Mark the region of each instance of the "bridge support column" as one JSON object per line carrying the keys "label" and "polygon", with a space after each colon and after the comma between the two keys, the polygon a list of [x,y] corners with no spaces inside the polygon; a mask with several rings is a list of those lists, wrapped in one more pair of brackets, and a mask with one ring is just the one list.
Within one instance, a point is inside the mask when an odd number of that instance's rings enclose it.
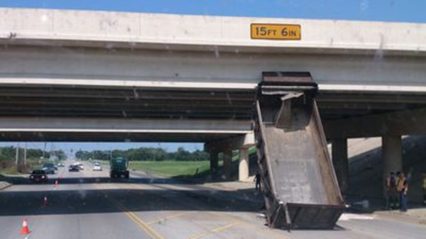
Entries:
{"label": "bridge support column", "polygon": [[239,153],[239,181],[244,181],[248,179],[249,175],[249,159],[248,148],[240,148]]}
{"label": "bridge support column", "polygon": [[340,188],[341,192],[344,193],[347,191],[349,184],[349,174],[348,153],[347,140],[348,139],[345,138],[341,139],[336,139],[332,140],[332,158],[333,164],[336,174]]}
{"label": "bridge support column", "polygon": [[[232,170],[232,149],[240,149],[239,174],[239,179],[244,180],[248,178],[249,174],[249,167],[248,148],[255,145],[254,134],[253,132],[244,135],[240,135],[217,141],[206,142],[204,146],[205,150],[210,153],[210,161],[211,171],[214,172],[214,168],[218,168],[217,163],[218,162],[217,158],[217,152],[223,153],[223,168],[221,176],[227,179],[231,179],[233,173]],[[218,169],[215,171],[218,172]]]}
{"label": "bridge support column", "polygon": [[383,170],[383,177],[384,193],[386,189],[385,184],[384,182],[391,171],[392,172],[402,171],[402,155],[401,140],[401,136],[393,136],[387,135],[382,137],[382,148]]}
{"label": "bridge support column", "polygon": [[217,175],[218,167],[218,159],[219,161],[218,154],[220,154],[216,151],[211,151],[209,152],[210,156],[210,170],[211,176],[215,176]]}
{"label": "bridge support column", "polygon": [[229,179],[231,178],[232,170],[232,149],[230,148],[228,148],[224,150],[223,155],[223,176],[225,179]]}

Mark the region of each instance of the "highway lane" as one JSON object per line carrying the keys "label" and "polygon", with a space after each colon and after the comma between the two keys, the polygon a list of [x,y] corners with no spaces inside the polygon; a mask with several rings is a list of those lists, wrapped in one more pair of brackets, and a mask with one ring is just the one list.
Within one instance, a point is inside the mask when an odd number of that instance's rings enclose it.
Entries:
{"label": "highway lane", "polygon": [[[59,184],[25,185],[18,185],[11,187],[1,193],[0,198],[1,207],[0,210],[0,228],[1,238],[19,238],[19,231],[24,218],[28,219],[29,227],[32,232],[30,238],[41,238],[45,239],[56,238],[122,238],[152,238],[147,234],[131,223],[122,223],[128,221],[127,217],[115,204],[108,200],[105,192],[94,187],[94,184],[84,184],[84,179],[87,173],[86,172],[74,173],[70,173],[64,168],[60,168],[59,172],[54,176],[49,178],[55,179],[59,177]],[[76,183],[66,184],[60,182],[67,179],[75,179]],[[44,206],[44,196],[48,197],[47,206]]]}
{"label": "highway lane", "polygon": [[[15,238],[18,234],[23,218],[27,218],[32,231],[31,238],[160,238],[206,238],[229,229],[238,224],[243,224],[241,220],[225,215],[220,215],[222,210],[226,208],[221,202],[211,201],[201,202],[199,197],[178,192],[156,184],[147,184],[150,180],[143,179],[129,183],[125,180],[109,182],[107,170],[100,172],[92,172],[86,164],[86,169],[78,173],[68,172],[61,168],[56,176],[50,177],[51,184],[32,185],[23,183],[12,187],[0,193],[0,201],[2,206],[0,210],[0,233],[7,238]],[[250,236],[247,232],[246,238],[261,238],[265,234],[274,234],[260,223],[258,231]],[[43,196],[48,197],[48,205],[43,207]],[[55,186],[54,181],[58,178],[59,184]],[[269,238],[278,238],[279,234]],[[244,222],[244,227],[250,224]],[[262,223],[264,219],[259,219]]]}
{"label": "highway lane", "polygon": [[[190,238],[194,239],[203,238],[354,238],[424,238],[426,227],[422,225],[412,224],[379,218],[373,215],[360,215],[344,214],[338,223],[339,227],[331,231],[294,231],[272,230],[264,225],[264,219],[257,216],[259,205],[250,201],[238,200],[234,193],[213,189],[209,189],[202,185],[181,184],[173,181],[139,177],[133,174],[131,180],[109,180],[107,167],[101,172],[93,172],[87,163],[83,172],[73,173],[61,168],[49,184],[33,185],[23,182],[0,192],[0,238],[23,238],[19,233],[23,217],[27,218],[32,232],[30,238],[146,238]],[[48,206],[43,205],[43,196],[48,197]],[[59,184],[55,186],[54,181],[58,178]]]}

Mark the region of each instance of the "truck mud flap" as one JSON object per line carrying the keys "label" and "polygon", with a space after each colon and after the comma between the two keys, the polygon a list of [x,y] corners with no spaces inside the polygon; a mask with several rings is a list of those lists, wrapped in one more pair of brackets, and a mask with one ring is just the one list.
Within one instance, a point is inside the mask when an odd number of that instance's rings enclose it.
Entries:
{"label": "truck mud flap", "polygon": [[344,209],[344,202],[337,181],[333,166],[327,148],[327,144],[315,100],[317,86],[313,81],[309,73],[295,73],[269,72],[263,74],[263,81],[258,85],[256,105],[257,116],[255,133],[262,188],[265,200],[267,222],[270,227],[293,229],[332,229]]}

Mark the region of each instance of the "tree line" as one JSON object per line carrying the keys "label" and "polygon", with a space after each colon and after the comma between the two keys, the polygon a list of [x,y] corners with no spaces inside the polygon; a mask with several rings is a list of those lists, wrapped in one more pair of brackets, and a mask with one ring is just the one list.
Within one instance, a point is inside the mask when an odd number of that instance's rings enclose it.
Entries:
{"label": "tree line", "polygon": [[124,157],[131,161],[162,161],[166,160],[187,161],[195,161],[208,160],[210,155],[206,152],[198,150],[191,152],[186,150],[182,147],[179,147],[176,152],[168,152],[162,148],[142,147],[140,148],[133,148],[125,150],[100,150],[86,151],[80,150],[75,153],[75,158],[82,160],[96,159],[97,160],[108,160],[111,158],[120,157]]}
{"label": "tree line", "polygon": [[[66,157],[66,155],[63,150],[48,151],[44,151],[40,149],[28,148],[26,154],[28,159],[39,159],[44,156],[45,158],[49,158],[55,156],[60,160],[64,160]],[[14,160],[16,156],[16,147],[12,146],[6,146],[4,147],[0,147],[0,160]],[[23,155],[23,150],[24,150],[21,146],[19,149],[19,155]]]}

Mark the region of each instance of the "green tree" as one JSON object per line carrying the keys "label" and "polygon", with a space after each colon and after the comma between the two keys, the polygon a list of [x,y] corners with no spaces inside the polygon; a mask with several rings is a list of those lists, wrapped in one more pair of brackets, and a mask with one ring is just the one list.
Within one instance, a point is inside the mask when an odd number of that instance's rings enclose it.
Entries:
{"label": "green tree", "polygon": [[177,150],[176,154],[175,152],[175,160],[180,161],[184,161],[191,160],[191,153],[183,148],[184,147],[179,147]]}
{"label": "green tree", "polygon": [[115,158],[116,157],[124,157],[131,161],[157,161],[170,160],[189,161],[208,160],[209,155],[206,152],[198,150],[192,152],[186,151],[183,147],[179,147],[176,152],[168,152],[161,148],[143,147],[138,148],[132,148],[125,150],[104,150],[84,151],[80,150],[75,153],[76,158],[82,160],[86,160],[90,158],[100,160],[109,160],[111,156]]}
{"label": "green tree", "polygon": [[12,146],[7,146],[9,147],[1,147],[0,150],[0,160],[11,160],[15,159],[16,148]]}
{"label": "green tree", "polygon": [[54,150],[56,151],[52,151],[50,152],[50,156],[58,157],[56,158],[59,160],[64,160],[66,159],[66,155],[64,151],[62,150]]}
{"label": "green tree", "polygon": [[39,149],[27,149],[27,158],[38,159],[41,157],[43,157],[44,153],[43,155],[43,150]]}

